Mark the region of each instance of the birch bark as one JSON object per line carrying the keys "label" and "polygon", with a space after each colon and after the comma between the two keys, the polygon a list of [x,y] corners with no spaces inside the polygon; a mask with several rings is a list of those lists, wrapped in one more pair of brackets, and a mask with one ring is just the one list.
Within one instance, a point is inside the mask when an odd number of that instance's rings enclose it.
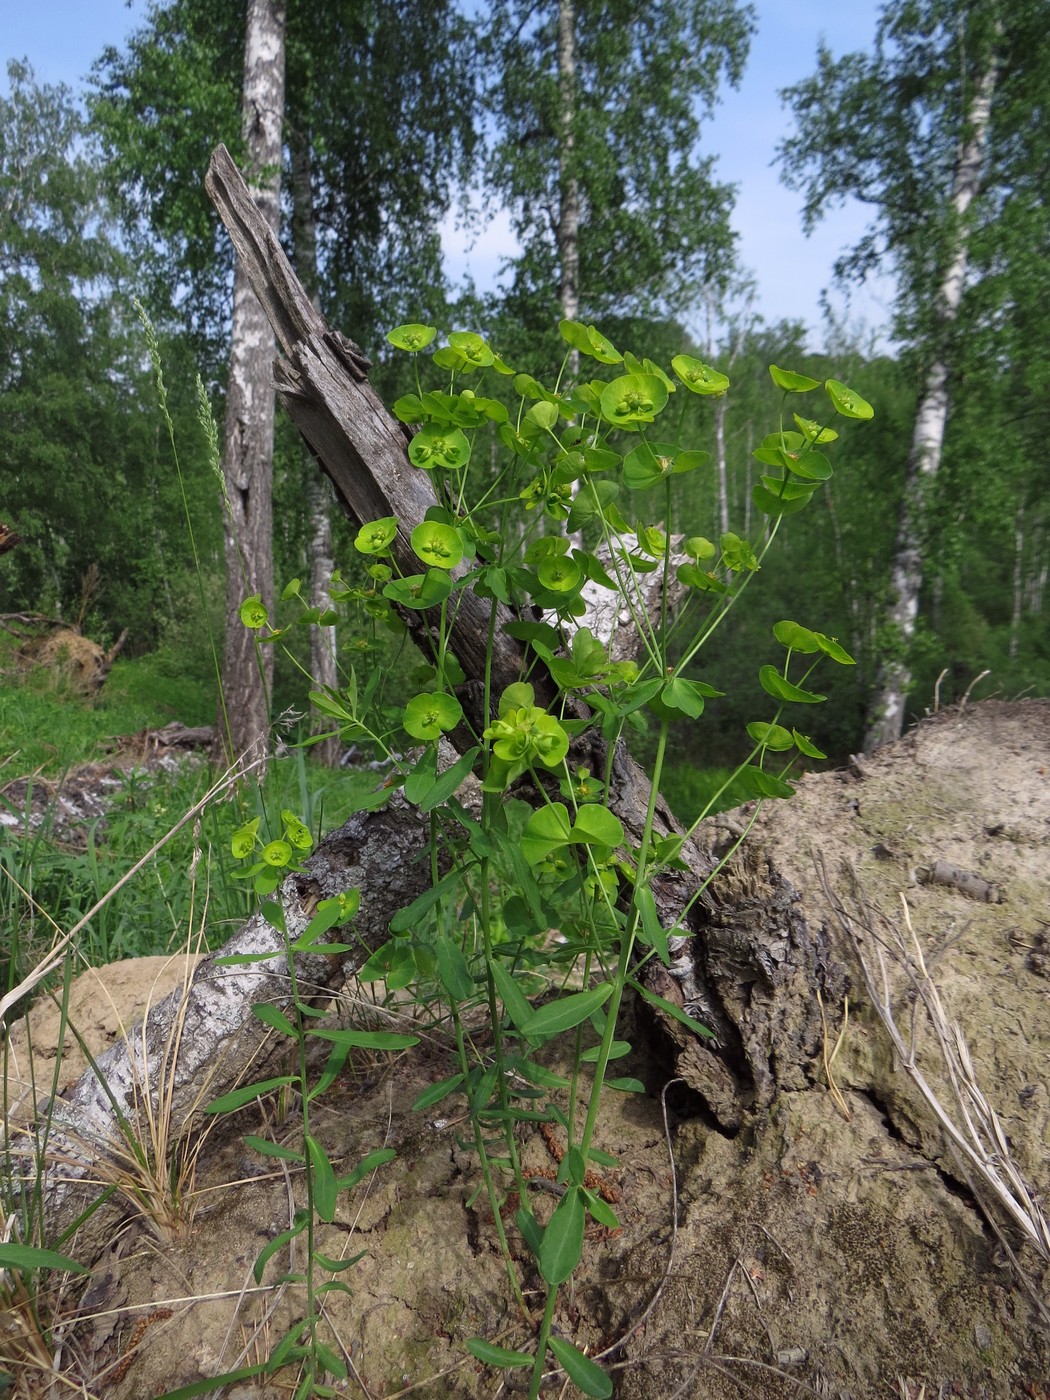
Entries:
{"label": "birch bark", "polygon": [[[231,356],[226,408],[223,469],[227,510],[225,522],[226,610],[222,712],[216,729],[229,761],[250,750],[263,755],[269,744],[268,699],[272,683],[273,650],[255,648],[254,635],[239,622],[239,607],[246,597],[257,594],[269,609],[273,602],[272,493],[274,401],[272,370],[275,339],[238,259],[235,272]],[[248,0],[243,89],[243,128],[252,193],[269,226],[277,233],[280,220],[280,181],[284,95],[285,0]]]}

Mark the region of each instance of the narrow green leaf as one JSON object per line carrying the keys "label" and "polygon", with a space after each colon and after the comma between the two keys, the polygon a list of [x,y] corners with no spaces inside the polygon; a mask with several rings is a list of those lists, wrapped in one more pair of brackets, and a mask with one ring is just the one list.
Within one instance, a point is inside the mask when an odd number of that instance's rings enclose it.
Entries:
{"label": "narrow green leaf", "polygon": [[522,1207],[515,1214],[515,1222],[523,1238],[534,1256],[538,1258],[543,1238],[543,1231],[532,1212]]}
{"label": "narrow green leaf", "polygon": [[618,1218],[609,1205],[596,1193],[585,1189],[581,1192],[588,1212],[597,1223],[609,1229],[617,1229],[620,1225]]}
{"label": "narrow green leaf", "polygon": [[552,1336],[548,1340],[548,1346],[571,1381],[587,1396],[597,1400],[607,1400],[613,1393],[612,1380],[605,1371],[566,1340]]}
{"label": "narrow green leaf", "polygon": [[548,1284],[557,1286],[567,1281],[576,1269],[582,1254],[586,1214],[578,1188],[572,1187],[566,1190],[543,1233],[538,1262],[541,1274]]}
{"label": "narrow green leaf", "polygon": [[22,1271],[43,1268],[61,1270],[74,1273],[88,1272],[85,1268],[76,1261],[60,1253],[48,1249],[35,1247],[13,1242],[0,1244],[0,1267],[17,1269]]}
{"label": "narrow green leaf", "polygon": [[396,1150],[392,1148],[383,1148],[376,1150],[369,1154],[348,1174],[337,1179],[337,1185],[340,1192],[351,1190],[359,1184],[364,1177],[379,1167],[396,1158]]}
{"label": "narrow green leaf", "polygon": [[432,1107],[450,1094],[463,1080],[465,1076],[460,1072],[432,1086],[419,1095],[412,1105],[412,1112],[419,1111]]}
{"label": "narrow green leaf", "polygon": [[335,1030],[321,1029],[307,1029],[307,1035],[330,1041],[343,1046],[381,1050],[398,1050],[410,1048],[420,1043],[417,1036],[388,1032],[369,1032],[346,1029]]}
{"label": "narrow green leaf", "polygon": [[[618,1040],[612,1042],[608,1059],[612,1061],[623,1057],[630,1053],[631,1049],[630,1042]],[[580,1058],[580,1063],[596,1063],[600,1053],[600,1046],[593,1046],[581,1053]]]}
{"label": "narrow green leaf", "polygon": [[235,1382],[270,1374],[274,1368],[271,1361],[267,1361],[209,1378],[202,1379],[159,1396],[156,1400],[195,1400],[196,1397],[224,1389]]}
{"label": "narrow green leaf", "polygon": [[467,1341],[467,1348],[470,1353],[484,1364],[501,1368],[509,1368],[529,1366],[533,1365],[533,1357],[527,1354],[495,1345],[480,1338],[473,1338]]}
{"label": "narrow green leaf", "polygon": [[463,1003],[474,995],[475,987],[467,962],[460,948],[445,935],[440,935],[434,942],[433,946],[436,957],[439,980],[453,1003]]}
{"label": "narrow green leaf", "polygon": [[480,751],[480,747],[473,747],[461,756],[457,762],[435,779],[429,791],[418,802],[420,812],[427,813],[445,802],[458,790],[469,774]]}
{"label": "narrow green leaf", "polygon": [[431,790],[436,780],[436,771],[437,753],[436,748],[427,748],[405,778],[403,788],[405,799],[413,805],[418,804]]}
{"label": "narrow green leaf", "polygon": [[662,1011],[700,1036],[711,1039],[715,1038],[712,1031],[689,1015],[673,1003],[653,992],[632,978],[631,984],[642,998],[646,1002]]}
{"label": "narrow green leaf", "polygon": [[296,1076],[284,1075],[245,1086],[227,1093],[206,1106],[205,1113],[222,1113],[234,1111],[277,1089],[296,1082]]}
{"label": "narrow green leaf", "polygon": [[273,1255],[300,1235],[306,1228],[308,1217],[305,1211],[297,1212],[295,1223],[291,1228],[280,1233],[265,1246],[257,1258],[253,1270],[253,1274],[256,1284],[261,1283],[266,1264]]}
{"label": "narrow green leaf", "polygon": [[646,1092],[644,1084],[636,1078],[629,1077],[605,1080],[605,1087],[619,1092],[642,1093]]}
{"label": "narrow green leaf", "polygon": [[276,1007],[267,1003],[257,1003],[252,1005],[252,1010],[257,1019],[291,1037],[295,1038],[298,1033],[296,1028],[284,1014]]}
{"label": "narrow green leaf", "polygon": [[651,889],[645,884],[636,889],[635,897],[641,918],[644,941],[654,948],[665,967],[670,966],[670,957],[668,935],[662,925]]}
{"label": "narrow green leaf", "polygon": [[312,1135],[308,1134],[304,1138],[313,1178],[313,1193],[314,1207],[319,1217],[327,1223],[332,1223],[334,1217],[338,1194],[334,1169],[321,1144]]}
{"label": "narrow green leaf", "polygon": [[301,1164],[305,1162],[304,1155],[292,1149],[269,1141],[254,1135],[245,1135],[243,1139],[245,1144],[262,1155],[283,1160],[294,1161]]}
{"label": "narrow green leaf", "polygon": [[532,1008],[503,965],[497,961],[490,963],[490,969],[499,995],[512,1022],[523,1033],[531,1021],[534,1014]]}
{"label": "narrow green leaf", "polygon": [[583,1023],[591,1014],[605,1003],[613,989],[611,983],[603,983],[595,988],[561,997],[541,1007],[533,1012],[526,1026],[520,1028],[529,1040],[538,1039],[561,1033]]}
{"label": "narrow green leaf", "polygon": [[396,913],[390,923],[391,932],[396,934],[410,930],[417,926],[425,915],[435,904],[460,883],[465,872],[460,868],[450,872],[434,885],[427,889],[407,906]]}
{"label": "narrow green leaf", "polygon": [[[326,1271],[335,1273],[347,1270],[364,1258],[368,1251],[363,1250],[342,1260],[335,1260],[316,1250],[313,1257]],[[343,1284],[335,1284],[330,1281],[317,1290],[318,1295],[326,1290],[344,1292],[349,1296],[353,1296],[350,1290]]]}

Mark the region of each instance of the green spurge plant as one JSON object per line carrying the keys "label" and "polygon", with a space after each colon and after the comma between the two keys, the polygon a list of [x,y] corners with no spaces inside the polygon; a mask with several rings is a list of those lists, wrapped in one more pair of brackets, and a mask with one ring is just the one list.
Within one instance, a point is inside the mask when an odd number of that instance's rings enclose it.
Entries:
{"label": "green spurge plant", "polygon": [[[681,440],[691,404],[728,391],[727,377],[693,357],[679,354],[666,369],[616,348],[596,328],[565,321],[560,332],[570,347],[607,375],[566,384],[569,353],[552,388],[511,370],[479,334],[456,332],[428,357],[442,387],[424,388],[419,359],[437,340],[434,328],[409,324],[389,333],[390,344],[414,357],[417,390],[396,401],[394,414],[415,429],[407,453],[411,467],[433,474],[439,501],[421,522],[382,518],[361,525],[355,547],[367,562],[362,583],[336,582],[331,598],[356,610],[359,630],[344,652],[370,655],[366,681],[351,668],[343,688],[310,697],[345,737],[369,744],[391,764],[391,777],[366,803],[378,807],[395,790],[430,818],[432,885],[392,920],[389,942],[373,952],[359,974],[397,990],[416,984],[420,1002],[443,1000],[455,1040],[459,1068],[418,1098],[421,1111],[453,1097],[463,1108],[514,1292],[536,1333],[533,1350],[509,1350],[477,1337],[467,1343],[474,1356],[492,1366],[530,1368],[530,1399],[537,1397],[546,1365],[560,1367],[586,1396],[610,1396],[611,1379],[597,1363],[552,1332],[559,1294],[580,1264],[587,1221],[615,1229],[616,1212],[592,1187],[591,1168],[611,1162],[594,1144],[603,1091],[640,1091],[637,1081],[609,1076],[610,1065],[630,1050],[616,1030],[628,987],[704,1036],[702,1024],[642,986],[639,968],[654,957],[666,965],[710,874],[667,927],[654,889],[668,870],[684,871],[685,835],[662,833],[654,817],[672,726],[697,722],[720,690],[694,673],[702,648],[752,584],[785,518],[805,508],[833,471],[823,449],[839,436],[830,422],[871,418],[872,407],[842,383],[826,381],[823,416],[785,415],[794,395],[820,390],[817,380],[772,366],[771,378],[782,396],[779,425],[753,454],[763,469],[751,498],[766,523],[759,538],[674,534],[677,482],[708,459]],[[820,663],[853,664],[836,639],[787,619],[773,628],[780,659],[762,667],[757,680],[771,707],[747,726],[748,750],[696,824],[729,785],[753,798],[789,797],[791,768],[801,759],[822,759],[794,708],[822,702],[811,678]],[[428,611],[430,648],[418,694],[394,700],[383,667],[372,664],[381,628],[398,626],[405,609]],[[618,743],[650,723],[657,729],[649,803],[634,831],[607,802]],[[522,1169],[518,1133],[523,1123],[557,1123],[567,1137],[556,1207],[544,1222]],[[237,831],[232,846],[264,898],[310,839],[305,827],[286,812],[284,837],[261,847],[255,824]],[[490,621],[481,706],[468,707],[456,636],[460,604],[469,589],[487,603]],[[297,1228],[308,1232],[313,1211],[329,1220],[340,1182],[309,1130],[305,1060],[297,1080],[302,1087],[308,1207]],[[593,599],[605,594],[637,632],[637,660],[615,659],[594,621]],[[540,1317],[529,1315],[501,1210],[516,1199],[513,1221],[546,1293]],[[499,626],[523,645],[521,678],[494,695],[491,658]],[[313,1376],[339,1373],[330,1352],[313,1342],[318,1314],[311,1300],[308,1319],[281,1357],[310,1356]],[[288,947],[346,948],[316,941],[353,912],[355,893]],[[574,1071],[562,1077],[543,1064],[544,1046],[567,1032],[575,1037]],[[267,1010],[268,1023],[301,1043],[318,1032],[295,995],[296,1022]],[[247,626],[267,628],[266,612],[253,598],[242,613]],[[398,538],[407,541],[419,570],[399,567]],[[472,1032],[479,1011],[488,1019],[487,1041]]]}

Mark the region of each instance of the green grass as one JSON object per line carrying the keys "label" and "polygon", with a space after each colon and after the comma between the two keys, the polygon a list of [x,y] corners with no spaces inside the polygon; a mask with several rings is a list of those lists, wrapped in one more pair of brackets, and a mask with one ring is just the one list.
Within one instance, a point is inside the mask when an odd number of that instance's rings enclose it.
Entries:
{"label": "green grass", "polygon": [[[219,946],[254,907],[245,886],[232,877],[237,866],[229,847],[234,829],[259,814],[263,833],[281,834],[280,810],[295,809],[317,837],[344,822],[357,796],[377,783],[375,773],[325,769],[312,763],[303,750],[273,761],[264,787],[248,786],[235,797],[207,808],[197,823],[187,824],[91,921],[78,941],[79,953],[92,965],[173,950],[185,944],[192,917],[196,928],[205,909],[208,946]],[[13,987],[52,943],[55,924],[63,931],[76,923],[206,793],[216,775],[206,762],[188,760],[173,773],[129,768],[108,791],[104,818],[79,829],[72,840],[56,834],[49,814],[40,825],[19,835],[10,825],[0,826],[0,923],[6,934],[0,962],[0,986]],[[210,704],[192,681],[173,682],[163,656],[116,666],[106,685],[105,699],[96,706],[50,685],[46,677],[0,677],[0,812],[23,819],[30,800],[19,778],[48,789],[86,763],[109,764],[110,750],[121,738],[180,719],[190,725],[210,720]]]}

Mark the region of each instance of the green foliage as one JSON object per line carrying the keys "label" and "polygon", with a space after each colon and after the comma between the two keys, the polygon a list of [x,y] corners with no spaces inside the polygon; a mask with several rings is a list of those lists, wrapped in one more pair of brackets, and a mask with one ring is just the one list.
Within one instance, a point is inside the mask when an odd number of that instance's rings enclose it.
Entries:
{"label": "green foliage", "polygon": [[[669,959],[699,891],[670,919],[658,901],[661,878],[682,868],[679,837],[657,838],[653,822],[672,729],[697,727],[724,691],[686,674],[761,572],[783,520],[809,505],[834,475],[824,448],[873,411],[846,383],[776,370],[773,381],[782,392],[781,426],[755,449],[762,474],[746,503],[753,531],[722,531],[716,543],[690,533],[687,564],[672,560],[671,524],[677,495],[708,460],[682,437],[688,416],[669,412],[673,397],[708,406],[729,387],[725,375],[690,356],[674,357],[674,377],[656,361],[621,351],[596,327],[562,322],[569,355],[552,386],[518,373],[477,333],[453,333],[442,346],[416,323],[393,330],[387,340],[439,375],[440,389],[402,397],[398,414],[421,423],[407,451],[412,468],[434,475],[440,505],[415,525],[386,518],[363,524],[354,543],[368,565],[369,587],[336,586],[331,596],[378,622],[387,607],[427,612],[430,660],[419,692],[395,703],[382,667],[350,672],[344,685],[309,697],[346,738],[366,742],[390,767],[384,788],[359,800],[361,809],[384,803],[395,790],[430,819],[431,886],[392,918],[389,941],[374,952],[358,975],[426,1005],[443,1002],[456,1036],[458,1071],[420,1097],[418,1108],[461,1099],[516,1295],[522,1298],[499,1211],[505,1190],[518,1194],[517,1225],[548,1292],[531,1367],[533,1400],[550,1357],[587,1396],[612,1394],[605,1371],[550,1331],[559,1293],[581,1264],[587,1222],[616,1229],[616,1213],[586,1184],[602,1090],[638,1091],[636,1078],[607,1078],[608,1065],[631,1049],[617,1034],[618,1013],[638,960]],[[830,635],[780,616],[746,701],[764,713],[746,724],[745,756],[708,797],[696,820],[732,792],[747,799],[788,798],[793,766],[825,756],[804,731],[802,713],[826,699],[811,681],[817,667],[853,667],[853,656]],[[476,642],[458,618],[470,590],[490,609],[490,646],[500,626],[524,645],[528,680],[513,681],[479,710],[455,692]],[[287,809],[278,835],[253,817],[233,832],[232,853],[264,901],[301,859],[303,830]],[[604,803],[618,741],[656,721],[653,793],[641,830],[630,831]],[[545,1224],[535,1213],[518,1156],[516,1125],[523,1121],[559,1122],[570,1138],[559,1175],[560,1199]],[[631,612],[642,644],[638,661],[615,661],[587,623],[586,585],[614,595],[614,610]],[[326,1157],[305,1123],[301,1161],[308,1169],[312,1207],[293,1228],[302,1233],[333,1210],[336,1184]],[[568,1084],[534,1062],[542,1045],[566,1033],[576,1036],[575,1070]],[[262,645],[284,645],[295,624],[274,627],[257,599],[247,599],[241,617]],[[530,1363],[527,1355],[474,1339],[469,1348],[481,1361],[510,1368]],[[267,1024],[302,1044],[318,1031],[271,1007],[257,1010]],[[498,414],[482,392],[485,373],[511,379],[518,399]],[[783,420],[787,399],[809,390],[827,391],[816,418]],[[481,1054],[463,1019],[479,1005],[488,1011],[492,1051]],[[315,949],[328,928],[353,910],[321,915],[288,950]],[[485,474],[472,442],[494,427],[502,453]],[[278,1083],[270,1080],[228,1096],[216,1108],[234,1109]],[[533,805],[520,823],[505,800],[512,788],[529,792]],[[472,771],[480,781],[480,804],[462,805],[455,795]],[[315,618],[295,579],[284,592],[307,623]],[[450,767],[438,747],[454,729],[461,755]],[[637,584],[655,573],[657,604],[644,607]],[[589,548],[569,536],[583,500]],[[604,762],[598,774],[574,759],[573,745]],[[564,378],[573,353],[588,365],[577,383]],[[675,611],[669,600],[676,577],[687,597]],[[355,1042],[379,1046],[376,1032],[350,1032]],[[279,905],[264,902],[265,915],[284,929]],[[517,614],[501,618],[496,602],[517,603]],[[593,1088],[581,1081],[582,1065],[594,1066]],[[562,942],[550,947],[545,934],[559,928]],[[317,1347],[297,1353],[308,1367]],[[551,993],[537,1008],[528,993]],[[705,1035],[688,1012],[674,1013]],[[568,1113],[557,1095],[568,1088]]]}
{"label": "green foliage", "polygon": [[[576,182],[580,204],[578,297],[590,316],[674,311],[693,302],[698,285],[720,284],[732,267],[733,239],[729,224],[732,190],[714,178],[713,161],[697,154],[700,123],[715,104],[721,81],[739,82],[753,25],[752,9],[724,0],[714,5],[674,5],[658,0],[643,7],[606,0],[577,0],[566,6],[499,0],[492,7],[483,35],[489,74],[486,98],[498,131],[487,165],[487,184],[509,207],[524,254],[516,264],[509,304],[516,318],[536,331],[558,313],[557,290],[563,274],[552,226],[569,180]],[[574,70],[568,95],[558,69],[559,15],[563,9],[573,32]]]}
{"label": "green foliage", "polygon": [[[37,86],[29,69],[13,63],[9,70],[10,96],[0,102],[0,202],[6,213],[0,228],[0,493],[6,523],[15,526],[23,542],[0,558],[0,610],[55,613],[73,617],[89,608],[88,621],[106,641],[128,628],[130,655],[156,644],[182,572],[184,518],[178,483],[172,479],[165,443],[156,434],[152,384],[142,369],[139,329],[124,288],[129,268],[115,241],[113,220],[102,192],[99,156],[66,89]],[[196,470],[199,459],[187,461],[191,506],[197,511],[212,489]],[[217,521],[201,525],[205,545],[218,539]],[[176,401],[172,409],[184,422],[187,406]],[[171,360],[178,368],[183,355],[172,348]]]}
{"label": "green foliage", "polygon": [[[920,630],[910,651],[886,628],[872,629],[883,652],[898,657],[914,673],[913,710],[929,705],[936,674],[958,672],[959,694],[979,670],[994,662],[1001,685],[1045,684],[1041,667],[1017,660],[1042,606],[1047,480],[1045,439],[1050,360],[1046,352],[1048,200],[1045,153],[1038,118],[1050,99],[1050,50],[1043,6],[1030,0],[1005,8],[953,0],[921,0],[881,8],[872,53],[853,53],[836,60],[822,44],[813,76],[785,91],[798,127],[779,147],[784,180],[803,194],[808,227],[844,199],[857,198],[869,206],[872,219],[862,239],[837,264],[838,276],[860,281],[876,269],[891,269],[897,278],[896,327],[898,338],[913,349],[904,359],[920,383],[933,363],[950,369],[951,411],[936,479],[915,485],[912,557],[919,554],[926,583]],[[962,218],[955,196],[961,151],[980,135],[980,179]],[[940,601],[957,587],[982,596],[981,619],[987,631],[957,625]],[[949,314],[941,294],[946,274],[960,252],[965,253],[965,283],[958,309]],[[885,574],[873,580],[880,598],[892,598]],[[994,602],[984,583],[996,576]],[[988,105],[978,122],[977,95]]]}
{"label": "green foliage", "polygon": [[[331,323],[349,326],[366,347],[377,339],[377,326],[411,305],[443,309],[438,222],[448,209],[461,158],[473,145],[469,28],[449,2],[370,7],[344,0],[320,6],[305,0],[291,0],[286,19],[286,129],[305,152],[319,260],[315,279],[323,308]],[[200,178],[215,145],[223,141],[237,159],[241,151],[241,94],[246,10],[243,6],[216,7],[204,0],[154,4],[124,51],[108,49],[95,66],[91,115],[109,156],[109,172],[141,265],[152,278],[151,304],[159,309],[175,300],[216,368],[223,362],[227,287],[232,255]],[[300,269],[305,282],[314,285],[314,270]],[[284,172],[283,187],[292,188],[291,172]]]}

